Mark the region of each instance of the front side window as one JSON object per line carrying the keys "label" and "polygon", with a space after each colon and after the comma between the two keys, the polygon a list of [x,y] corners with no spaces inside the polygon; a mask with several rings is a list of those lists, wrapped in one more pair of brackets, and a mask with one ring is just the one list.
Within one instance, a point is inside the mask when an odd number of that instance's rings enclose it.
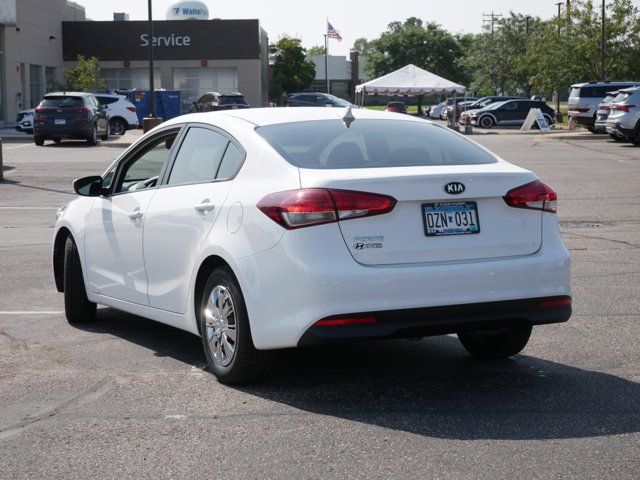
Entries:
{"label": "front side window", "polygon": [[211,181],[215,179],[223,155],[230,141],[223,135],[210,129],[198,127],[190,127],[180,147],[172,168],[168,183],[170,185]]}
{"label": "front side window", "polygon": [[146,146],[129,161],[127,161],[120,174],[118,183],[113,193],[122,193],[135,191],[155,187],[163,167],[168,158],[174,141],[178,134],[179,130],[173,130],[151,140]]}
{"label": "front side window", "polygon": [[340,119],[275,124],[259,127],[255,130],[261,136],[292,165],[301,168],[323,169],[342,168],[373,168],[417,166],[488,164],[497,162],[494,157],[468,140],[444,128],[429,123],[416,121],[357,119],[347,128]]}
{"label": "front side window", "polygon": [[507,111],[514,111],[518,109],[518,102],[511,102],[504,105],[504,110]]}

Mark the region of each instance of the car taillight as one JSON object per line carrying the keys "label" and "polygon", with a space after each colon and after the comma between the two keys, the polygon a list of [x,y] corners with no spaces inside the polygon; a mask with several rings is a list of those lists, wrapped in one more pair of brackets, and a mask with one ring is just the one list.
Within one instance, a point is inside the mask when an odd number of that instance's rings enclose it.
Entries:
{"label": "car taillight", "polygon": [[376,215],[384,214],[392,211],[397,202],[395,198],[389,196],[364,192],[333,189],[310,188],[273,193],[266,196],[258,202],[257,207],[270,218],[283,227],[289,230],[299,228]]}
{"label": "car taillight", "polygon": [[631,108],[635,108],[635,105],[623,104],[618,104],[614,106],[615,110],[620,111],[629,112]]}
{"label": "car taillight", "polygon": [[36,107],[35,109],[35,113],[43,113],[47,111],[49,109],[41,107]]}
{"label": "car taillight", "polygon": [[85,107],[81,107],[79,108],[75,108],[72,110],[76,113],[89,113],[89,109]]}
{"label": "car taillight", "polygon": [[535,181],[510,190],[503,198],[509,207],[539,210],[552,213],[557,213],[557,194],[550,186],[540,180]]}
{"label": "car taillight", "polygon": [[131,107],[126,107],[127,109],[128,110],[135,113],[137,110],[135,106],[129,106]]}
{"label": "car taillight", "polygon": [[598,107],[600,108],[598,109],[605,110],[610,110],[610,106],[608,105],[603,105]]}

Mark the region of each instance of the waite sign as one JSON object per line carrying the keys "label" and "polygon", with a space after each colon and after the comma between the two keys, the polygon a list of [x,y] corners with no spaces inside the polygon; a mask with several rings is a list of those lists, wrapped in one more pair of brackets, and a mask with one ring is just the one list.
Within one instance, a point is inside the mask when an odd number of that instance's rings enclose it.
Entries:
{"label": "waite sign", "polygon": [[122,22],[104,21],[62,22],[63,50],[64,61],[75,61],[79,55],[94,56],[103,61],[144,60],[148,59],[148,46],[153,41],[155,60],[260,59],[260,30],[258,20],[205,20],[195,21],[186,20],[182,21],[154,21],[154,37],[150,39],[148,33],[148,23],[144,21],[126,21]]}

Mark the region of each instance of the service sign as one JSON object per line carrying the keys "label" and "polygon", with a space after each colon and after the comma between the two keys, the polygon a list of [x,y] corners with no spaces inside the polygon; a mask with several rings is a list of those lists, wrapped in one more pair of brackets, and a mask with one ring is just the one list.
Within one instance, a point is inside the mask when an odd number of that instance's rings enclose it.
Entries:
{"label": "service sign", "polygon": [[148,59],[150,43],[154,48],[154,58],[158,60],[244,59],[259,59],[259,20],[179,20],[177,21],[153,21],[154,33],[152,38],[148,32],[148,23],[143,21],[125,21],[121,22],[105,21],[62,22],[63,36],[63,53],[65,61],[75,61],[78,55],[95,56],[101,61],[144,60]]}

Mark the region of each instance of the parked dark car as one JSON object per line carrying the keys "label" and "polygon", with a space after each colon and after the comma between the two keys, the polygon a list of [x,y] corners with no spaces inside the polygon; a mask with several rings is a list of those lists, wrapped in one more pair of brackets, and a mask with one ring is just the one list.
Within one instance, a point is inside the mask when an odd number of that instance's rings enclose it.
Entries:
{"label": "parked dark car", "polygon": [[404,102],[398,101],[394,101],[396,102],[389,102],[385,107],[385,111],[390,112],[407,114],[407,106]]}
{"label": "parked dark car", "polygon": [[509,100],[521,99],[526,100],[526,97],[516,96],[487,96],[479,99],[474,102],[470,105],[467,106],[467,110],[477,109],[481,109],[488,106],[493,103]]}
{"label": "parked dark car", "polygon": [[189,110],[189,113],[214,111],[223,110],[239,109],[250,108],[250,105],[242,94],[237,92],[229,93],[208,92],[200,97],[197,101],[192,104]]}
{"label": "parked dark car", "polygon": [[45,95],[35,111],[34,116],[34,140],[36,145],[42,146],[46,140],[52,139],[55,143],[60,143],[64,139],[85,139],[89,145],[96,145],[99,137],[106,141],[109,137],[109,117],[106,107],[100,104],[93,94],[81,92],[53,92]]}
{"label": "parked dark car", "polygon": [[523,99],[521,100],[511,100],[494,103],[483,109],[477,111],[471,117],[471,124],[480,126],[487,129],[491,128],[495,125],[506,126],[521,126],[532,108],[539,108],[549,125],[555,124],[555,111],[544,102]]}
{"label": "parked dark car", "polygon": [[286,106],[293,107],[346,107],[353,105],[347,101],[330,94],[324,93],[294,93],[289,95],[286,101]]}

